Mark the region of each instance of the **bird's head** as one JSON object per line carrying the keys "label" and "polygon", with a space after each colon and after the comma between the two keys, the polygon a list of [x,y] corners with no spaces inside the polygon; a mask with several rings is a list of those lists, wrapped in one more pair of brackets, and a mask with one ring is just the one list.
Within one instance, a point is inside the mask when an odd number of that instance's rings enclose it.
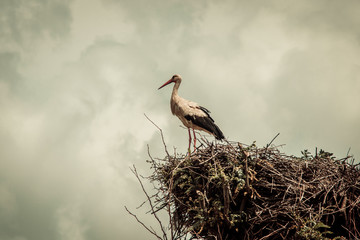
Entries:
{"label": "bird's head", "polygon": [[173,75],[171,79],[170,79],[161,86],[157,89],[160,89],[169,84],[175,82],[181,81],[181,76],[177,74],[176,74],[174,75]]}

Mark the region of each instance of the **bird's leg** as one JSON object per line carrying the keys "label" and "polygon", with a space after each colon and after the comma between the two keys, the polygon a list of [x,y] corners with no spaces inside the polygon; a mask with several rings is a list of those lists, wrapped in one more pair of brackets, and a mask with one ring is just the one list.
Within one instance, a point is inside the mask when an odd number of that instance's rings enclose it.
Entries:
{"label": "bird's leg", "polygon": [[191,145],[191,139],[192,141],[191,137],[190,128],[188,128],[189,138],[189,144],[188,151],[190,156],[190,153],[191,149],[190,151]]}
{"label": "bird's leg", "polygon": [[194,140],[194,151],[196,151],[196,136],[195,131],[196,130],[192,129],[193,130]]}

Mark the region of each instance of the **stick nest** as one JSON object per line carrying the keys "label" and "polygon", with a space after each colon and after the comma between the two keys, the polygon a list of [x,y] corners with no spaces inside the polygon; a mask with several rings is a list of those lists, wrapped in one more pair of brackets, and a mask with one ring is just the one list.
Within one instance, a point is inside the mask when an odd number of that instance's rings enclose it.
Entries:
{"label": "stick nest", "polygon": [[172,236],[183,236],[190,233],[191,238],[202,239],[318,239],[360,239],[360,174],[359,165],[354,164],[354,159],[349,156],[342,159],[335,159],[332,154],[321,150],[312,155],[307,151],[303,151],[301,157],[289,156],[282,153],[275,146],[259,148],[253,144],[248,146],[234,142],[217,145],[208,143],[204,144],[193,154],[168,156],[164,159],[150,160],[154,172],[150,178],[157,188],[156,203],[157,210],[165,209],[169,212]]}

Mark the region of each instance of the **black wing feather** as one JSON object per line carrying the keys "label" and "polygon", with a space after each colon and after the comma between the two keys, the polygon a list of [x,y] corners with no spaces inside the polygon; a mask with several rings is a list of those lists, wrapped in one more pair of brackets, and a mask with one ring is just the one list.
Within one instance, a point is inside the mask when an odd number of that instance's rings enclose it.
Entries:
{"label": "black wing feather", "polygon": [[214,121],[210,115],[211,112],[207,109],[205,107],[199,106],[200,111],[201,109],[214,123]]}
{"label": "black wing feather", "polygon": [[219,128],[214,122],[214,120],[210,117],[209,112],[206,108],[201,107],[199,108],[207,114],[207,116],[205,117],[200,117],[193,115],[186,115],[185,118],[186,119],[196,125],[208,131],[214,135],[216,139],[220,140],[225,138],[222,132]]}

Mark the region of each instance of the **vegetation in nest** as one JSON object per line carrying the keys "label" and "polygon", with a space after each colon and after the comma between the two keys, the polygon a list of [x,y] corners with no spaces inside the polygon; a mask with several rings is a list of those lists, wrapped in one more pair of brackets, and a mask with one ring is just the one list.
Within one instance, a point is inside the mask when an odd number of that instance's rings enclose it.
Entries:
{"label": "vegetation in nest", "polygon": [[[147,227],[150,232],[159,239],[215,239],[219,240],[248,239],[360,239],[360,172],[359,165],[354,164],[354,159],[350,156],[337,160],[331,153],[321,150],[313,155],[307,150],[303,151],[301,157],[288,156],[280,152],[276,146],[268,146],[260,148],[254,144],[248,145],[232,142],[221,144],[214,144],[203,140],[201,146],[191,155],[168,154],[164,159],[155,159],[150,156],[149,162],[153,170],[153,174],[145,179],[152,181],[158,193],[150,197],[143,188],[151,208],[150,212],[157,218],[162,230],[162,234],[158,234],[151,228]],[[157,213],[162,210],[167,211],[169,218],[168,224],[164,224],[158,219]],[[144,179],[141,179],[134,168],[134,172],[141,184]],[[142,225],[146,227],[135,215],[128,210]]]}

